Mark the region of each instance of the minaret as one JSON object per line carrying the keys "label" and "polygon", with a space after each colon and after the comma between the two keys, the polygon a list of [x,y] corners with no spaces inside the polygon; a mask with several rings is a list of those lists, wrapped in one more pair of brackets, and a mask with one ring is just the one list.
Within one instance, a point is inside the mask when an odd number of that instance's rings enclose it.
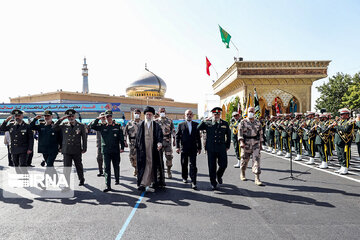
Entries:
{"label": "minaret", "polygon": [[84,62],[82,70],[83,82],[83,91],[81,92],[85,93],[89,93],[88,78],[88,70],[86,62],[86,58],[84,58]]}

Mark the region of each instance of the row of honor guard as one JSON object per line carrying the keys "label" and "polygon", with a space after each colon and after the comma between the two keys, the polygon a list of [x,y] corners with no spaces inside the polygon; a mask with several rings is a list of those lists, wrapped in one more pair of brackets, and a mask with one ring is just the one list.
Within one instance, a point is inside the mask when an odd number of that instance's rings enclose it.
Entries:
{"label": "row of honor guard", "polygon": [[[350,118],[350,110],[344,108],[339,110],[340,118],[333,119],[330,113],[324,113],[320,114],[313,112],[307,112],[304,117],[302,113],[295,113],[293,118],[291,114],[279,114],[276,116],[272,116],[268,119],[260,119],[263,130],[263,141],[267,151],[279,155],[285,154],[287,158],[291,156],[292,147],[296,153],[294,160],[302,160],[302,156],[309,156],[308,164],[315,164],[315,158],[319,157],[321,161],[319,168],[323,169],[328,168],[328,161],[333,159],[334,149],[336,151],[340,167],[336,172],[342,174],[347,174],[350,162],[351,154],[351,144],[354,139],[360,156],[360,114],[355,118]],[[240,145],[236,142],[239,126],[241,118],[238,113],[233,113],[232,125],[233,139],[235,150]],[[240,168],[240,161],[234,166]],[[240,158],[240,154],[236,150],[238,159]]]}

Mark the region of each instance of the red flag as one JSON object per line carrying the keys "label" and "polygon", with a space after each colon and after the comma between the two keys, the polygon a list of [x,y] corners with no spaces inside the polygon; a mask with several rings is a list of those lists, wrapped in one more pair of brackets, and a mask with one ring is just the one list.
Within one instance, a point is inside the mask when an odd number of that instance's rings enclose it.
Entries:
{"label": "red flag", "polygon": [[210,70],[209,69],[212,64],[210,62],[206,56],[206,71],[209,76],[210,76]]}
{"label": "red flag", "polygon": [[277,98],[275,98],[275,102],[276,114],[280,114],[280,110],[277,102]]}

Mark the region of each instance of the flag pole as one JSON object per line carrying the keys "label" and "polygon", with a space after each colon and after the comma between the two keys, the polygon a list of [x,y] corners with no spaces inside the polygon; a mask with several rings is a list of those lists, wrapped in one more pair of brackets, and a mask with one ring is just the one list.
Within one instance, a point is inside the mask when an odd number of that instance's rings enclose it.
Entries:
{"label": "flag pole", "polygon": [[233,42],[231,39],[230,41],[235,48],[237,52],[238,58],[240,57],[239,51],[237,47]]}
{"label": "flag pole", "polygon": [[218,74],[216,70],[212,64],[211,66],[214,70],[217,76],[217,79],[219,79]]}

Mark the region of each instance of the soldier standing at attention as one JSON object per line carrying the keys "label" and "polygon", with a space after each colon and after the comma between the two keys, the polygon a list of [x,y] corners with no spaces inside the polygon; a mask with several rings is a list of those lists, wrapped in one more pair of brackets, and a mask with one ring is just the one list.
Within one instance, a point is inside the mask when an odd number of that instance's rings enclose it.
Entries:
{"label": "soldier standing at attention", "polygon": [[355,140],[355,142],[357,146],[358,155],[360,158],[360,114],[357,114],[356,121],[356,126],[357,130]]}
{"label": "soldier standing at attention", "polygon": [[[206,145],[205,147],[207,151],[209,173],[212,190],[216,190],[218,182],[220,184],[224,183],[223,182],[222,178],[228,163],[227,158],[227,151],[229,150],[231,142],[231,132],[228,123],[220,118],[220,115],[223,109],[216,107],[211,110],[213,117],[209,120],[203,120],[198,126],[198,130],[206,130]],[[217,171],[217,169],[217,163],[219,167]]]}
{"label": "soldier standing at attention", "polygon": [[104,160],[105,170],[105,180],[106,188],[102,191],[106,192],[111,191],[111,161],[114,169],[115,181],[115,185],[119,185],[120,171],[120,155],[124,150],[124,145],[125,147],[124,140],[123,131],[121,125],[112,120],[112,114],[113,114],[111,110],[107,110],[105,113],[107,123],[99,123],[100,118],[98,117],[93,123],[91,127],[93,129],[96,131],[100,131],[101,135],[101,142],[102,152]]}
{"label": "soldier standing at attention", "polygon": [[317,148],[320,155],[321,162],[322,162],[319,166],[319,168],[323,169],[328,168],[328,152],[327,148],[329,139],[329,136],[330,132],[329,131],[332,126],[333,125],[328,125],[326,121],[327,119],[327,115],[325,114],[320,114],[319,118],[320,120],[316,127],[316,132],[317,132],[315,140],[315,144]]}
{"label": "soldier standing at attention", "polygon": [[125,147],[128,147],[127,140],[127,136],[129,139],[129,146],[130,150],[129,157],[132,167],[134,167],[134,171],[133,175],[137,177],[137,165],[136,150],[135,145],[136,141],[136,137],[138,130],[138,128],[142,121],[140,120],[141,112],[139,109],[135,109],[134,112],[134,120],[129,121],[125,127],[124,131]]}
{"label": "soldier standing at attention", "polygon": [[[34,139],[32,129],[31,131],[30,126],[23,121],[23,112],[20,110],[13,110],[11,113],[13,116],[9,116],[2,124],[0,128],[0,131],[9,131],[11,140],[10,147],[10,152],[12,156],[12,160],[15,167],[27,167],[27,155],[33,152]],[[7,124],[14,115],[15,120],[13,123]]]}
{"label": "soldier standing at attention", "polygon": [[[97,160],[99,172],[97,175],[99,177],[104,176],[103,171],[103,156],[101,150],[101,133],[98,131],[96,131],[96,138],[97,156]],[[105,113],[100,113],[99,117],[101,122],[102,123],[106,123],[105,117]],[[90,123],[90,127],[91,129],[91,125],[94,123]]]}
{"label": "soldier standing at attention", "polygon": [[230,126],[231,132],[231,137],[235,151],[236,157],[238,161],[236,162],[238,163],[233,166],[236,168],[240,168],[240,150],[239,143],[237,137],[238,130],[238,126],[241,120],[240,115],[238,112],[233,112]]}
{"label": "soldier standing at attention", "polygon": [[293,160],[302,160],[302,146],[303,130],[301,126],[302,124],[302,119],[301,121],[302,115],[302,113],[295,113],[295,120],[292,125],[292,141],[295,148],[295,150],[297,154],[296,158]]}
{"label": "soldier standing at attention", "polygon": [[354,121],[350,121],[350,112],[351,111],[346,108],[344,108],[339,110],[341,119],[340,121],[334,122],[334,127],[336,131],[334,140],[338,159],[341,167],[338,171],[334,171],[342,175],[344,175],[348,173],[349,163],[351,156],[351,145],[353,137],[353,132],[355,124],[355,122]]}
{"label": "soldier standing at attention", "polygon": [[[75,115],[76,111],[73,109],[69,109],[65,111],[65,116],[59,119],[52,127],[56,130],[60,130],[62,134],[62,145],[61,149],[64,157],[64,167],[70,168],[65,170],[65,174],[69,184],[70,176],[70,170],[72,166],[72,162],[74,162],[76,169],[79,181],[79,186],[83,186],[85,180],[84,176],[82,160],[82,156],[87,150],[87,132],[84,124],[80,123],[75,119]],[[67,118],[68,122],[63,123],[61,122]]]}
{"label": "soldier standing at attention", "polygon": [[[172,120],[166,117],[166,112],[165,108],[159,108],[159,118],[155,119],[155,120],[160,126],[163,132],[163,139],[162,150],[165,154],[168,178],[171,179],[172,177],[171,171],[171,167],[173,166],[172,162],[173,156],[173,151],[172,147],[175,146],[175,128]],[[173,142],[171,142],[171,141],[173,137]]]}
{"label": "soldier standing at attention", "polygon": [[246,181],[245,173],[251,154],[253,158],[253,162],[252,171],[255,175],[255,184],[259,186],[263,186],[263,184],[260,180],[261,167],[260,166],[260,150],[262,150],[262,143],[263,139],[262,138],[263,134],[261,124],[259,120],[255,119],[255,109],[251,106],[248,110],[247,118],[242,120],[240,123],[239,128],[238,134],[240,145],[242,149],[241,153],[241,169],[240,178],[242,181]]}

